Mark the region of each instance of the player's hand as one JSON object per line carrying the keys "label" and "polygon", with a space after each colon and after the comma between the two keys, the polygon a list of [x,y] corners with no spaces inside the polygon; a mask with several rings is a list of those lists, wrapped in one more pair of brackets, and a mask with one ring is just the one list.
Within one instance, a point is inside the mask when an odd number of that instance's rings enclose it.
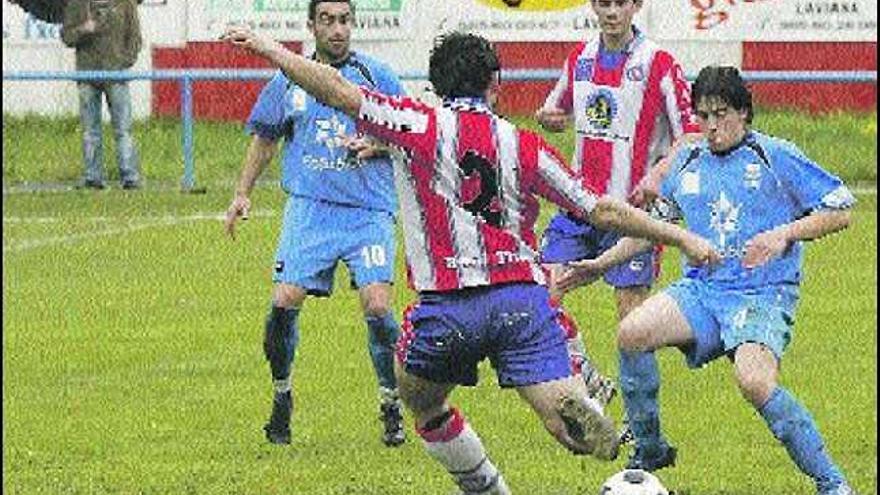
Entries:
{"label": "player's hand", "polygon": [[719,263],[722,259],[720,255],[713,247],[710,242],[703,238],[693,234],[689,234],[687,239],[681,247],[682,251],[688,259],[688,264],[695,266],[709,266]]}
{"label": "player's hand", "polygon": [[387,155],[388,148],[375,139],[365,136],[347,136],[344,140],[343,144],[348,149],[350,154],[361,160]]}
{"label": "player's hand", "polygon": [[[641,207],[654,201],[660,194],[660,186],[663,177],[660,171],[664,170],[659,167],[664,164],[658,162],[657,166],[652,168],[643,176],[630,195],[628,199],[631,204],[638,207]],[[661,162],[666,161],[665,157]]]}
{"label": "player's hand", "polygon": [[768,231],[760,233],[747,242],[745,246],[745,254],[742,261],[743,266],[748,269],[758,267],[781,255],[788,248],[789,244],[783,233],[777,230]]}
{"label": "player's hand", "polygon": [[281,48],[281,45],[274,40],[262,34],[256,33],[246,26],[239,25],[230,26],[220,38],[220,40],[229,42],[236,46],[245,48],[253,52],[258,55],[265,55],[274,50]]}
{"label": "player's hand", "polygon": [[251,204],[247,196],[239,194],[233,200],[227,210],[224,225],[227,233],[234,241],[235,237],[235,223],[240,218],[247,221]]}
{"label": "player's hand", "polygon": [[553,132],[560,132],[565,130],[568,125],[570,118],[566,111],[558,108],[541,108],[536,112],[535,117],[544,129]]}
{"label": "player's hand", "polygon": [[564,294],[579,287],[588,285],[599,279],[602,275],[603,271],[597,262],[592,259],[583,260],[566,263],[555,280],[554,287],[559,293]]}

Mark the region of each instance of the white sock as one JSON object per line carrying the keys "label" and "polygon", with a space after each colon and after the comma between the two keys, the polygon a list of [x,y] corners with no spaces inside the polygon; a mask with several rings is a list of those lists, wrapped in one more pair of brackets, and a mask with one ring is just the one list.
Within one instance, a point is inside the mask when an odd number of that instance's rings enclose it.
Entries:
{"label": "white sock", "polygon": [[286,379],[280,380],[274,380],[273,385],[275,393],[282,393],[290,391],[292,387],[292,381],[289,375]]}
{"label": "white sock", "polygon": [[441,427],[428,431],[419,429],[419,433],[423,439],[428,453],[448,470],[464,493],[470,495],[509,495],[510,492],[500,473],[488,457],[478,436],[464,419],[457,409],[451,409],[451,416]]}

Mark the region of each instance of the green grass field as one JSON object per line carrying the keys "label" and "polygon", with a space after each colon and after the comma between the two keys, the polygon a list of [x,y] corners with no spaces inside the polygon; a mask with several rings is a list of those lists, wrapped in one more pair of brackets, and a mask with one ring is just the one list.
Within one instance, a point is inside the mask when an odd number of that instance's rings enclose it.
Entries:
{"label": "green grass field", "polygon": [[[210,185],[206,195],[187,195],[151,184],[179,179],[179,135],[173,122],[151,122],[140,142],[149,184],[146,190],[4,192],[3,199],[3,489],[8,494],[449,494],[455,487],[412,435],[402,448],[390,450],[380,445],[374,384],[356,293],[347,289],[345,269],[339,270],[334,298],[309,300],[301,317],[302,338],[294,377],[297,396],[293,446],[282,448],[266,445],[260,430],[268,412],[271,387],[261,348],[263,318],[268,307],[271,271],[283,197],[275,186],[255,190],[253,213],[234,243],[223,236],[221,220],[246,141],[234,125],[199,125],[197,133],[199,178]],[[877,270],[877,195],[861,195],[850,230],[812,244],[807,251],[804,286],[793,342],[785,357],[782,380],[812,411],[836,460],[862,494],[877,493]],[[719,360],[701,371],[689,372],[676,350],[661,351],[663,419],[668,437],[679,447],[679,466],[659,473],[665,484],[679,495],[811,494],[813,489],[736,390],[729,363]],[[477,388],[456,390],[452,398],[473,424],[516,494],[595,494],[603,480],[623,467],[624,457],[610,464],[571,456],[551,439],[513,391],[499,391],[488,365]],[[80,169],[76,128],[59,120],[47,125],[4,117],[3,186],[29,182],[74,180]],[[609,374],[615,374],[614,309],[610,291],[600,284],[571,295],[566,304],[587,334],[594,358]],[[794,140],[844,173],[849,165],[862,170],[848,180],[875,180],[876,136],[853,147]],[[817,129],[815,134],[854,133],[877,118],[841,123],[842,130]],[[400,311],[412,298],[399,271],[394,307]],[[676,252],[666,256],[663,286],[678,274]],[[51,125],[71,134],[55,141],[44,141]],[[619,418],[618,399],[610,411]]]}

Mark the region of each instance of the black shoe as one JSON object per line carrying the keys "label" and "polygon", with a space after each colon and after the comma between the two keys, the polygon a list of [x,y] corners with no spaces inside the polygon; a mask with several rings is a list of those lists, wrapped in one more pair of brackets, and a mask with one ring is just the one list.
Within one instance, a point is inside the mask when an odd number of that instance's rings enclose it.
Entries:
{"label": "black shoe", "polygon": [[405,439],[405,433],[401,411],[400,403],[395,400],[390,402],[385,402],[380,405],[380,419],[384,426],[382,440],[385,445],[391,447],[395,447],[404,443]]}
{"label": "black shoe", "polygon": [[645,471],[652,472],[666,467],[675,466],[675,462],[677,454],[677,449],[667,445],[660,455],[648,458],[641,454],[641,450],[637,447],[635,451],[630,457],[626,465],[626,469],[640,469]]}
{"label": "black shoe", "polygon": [[619,441],[621,446],[635,442],[635,436],[633,431],[629,423],[628,416],[624,410],[621,427],[618,433]]}
{"label": "black shoe", "polygon": [[272,413],[268,422],[263,428],[268,441],[274,444],[290,444],[291,440],[290,420],[291,418],[293,405],[291,391],[281,393],[275,393],[273,401]]}
{"label": "black shoe", "polygon": [[102,190],[106,188],[106,185],[102,181],[98,180],[86,180],[77,186],[78,189],[87,189]]}
{"label": "black shoe", "polygon": [[136,190],[141,188],[142,187],[139,181],[126,181],[122,183],[122,189],[125,190]]}

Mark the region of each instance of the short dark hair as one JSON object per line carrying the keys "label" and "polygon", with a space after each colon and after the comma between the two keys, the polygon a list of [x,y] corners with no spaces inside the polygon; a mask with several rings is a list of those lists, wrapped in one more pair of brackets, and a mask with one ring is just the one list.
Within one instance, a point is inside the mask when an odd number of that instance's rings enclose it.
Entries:
{"label": "short dark hair", "polygon": [[494,48],[489,41],[482,37],[470,33],[452,32],[437,37],[430,55],[429,70],[429,79],[438,95],[442,97],[481,97],[490,86],[494,73],[500,70],[500,64]]}
{"label": "short dark hair", "polygon": [[312,21],[316,19],[317,6],[322,3],[345,3],[349,4],[352,12],[354,15],[355,6],[351,0],[310,0],[308,7],[308,19]]}
{"label": "short dark hair", "polygon": [[751,123],[754,115],[751,92],[746,85],[738,69],[731,66],[716,66],[712,65],[701,69],[691,91],[692,107],[695,111],[700,100],[708,98],[717,98],[724,102],[738,111],[747,110],[746,122]]}

